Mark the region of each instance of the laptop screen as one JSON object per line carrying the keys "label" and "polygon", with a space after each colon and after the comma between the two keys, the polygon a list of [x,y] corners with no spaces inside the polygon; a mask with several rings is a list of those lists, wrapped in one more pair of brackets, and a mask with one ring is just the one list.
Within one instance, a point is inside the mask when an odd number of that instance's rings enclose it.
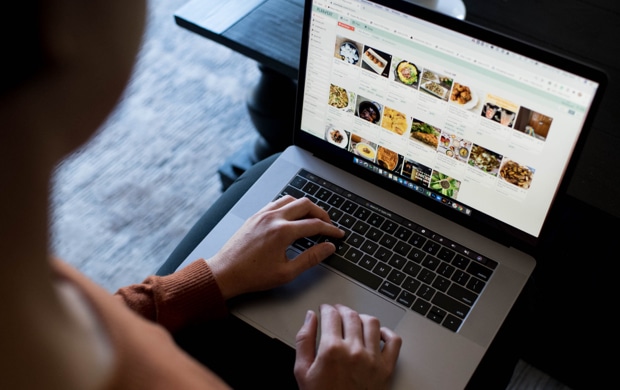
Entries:
{"label": "laptop screen", "polygon": [[[491,41],[481,39],[481,30],[454,20],[458,31],[430,23],[428,18],[450,24],[450,18],[433,15],[424,9],[416,11],[423,19],[405,14],[380,4],[364,0],[312,0],[306,43],[307,59],[300,69],[304,72],[301,116],[298,120],[301,131],[333,146],[324,148],[336,150],[370,173],[392,181],[410,192],[429,199],[458,215],[469,217],[483,214],[534,237],[538,237],[576,146],[600,83],[545,61],[545,52],[488,32]],[[531,48],[537,57],[527,56]]]}

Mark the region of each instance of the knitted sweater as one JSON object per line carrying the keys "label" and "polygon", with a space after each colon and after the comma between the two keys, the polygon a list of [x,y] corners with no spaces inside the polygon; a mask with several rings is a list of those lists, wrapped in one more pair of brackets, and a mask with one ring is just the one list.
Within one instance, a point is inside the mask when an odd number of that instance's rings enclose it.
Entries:
{"label": "knitted sweater", "polygon": [[109,339],[114,352],[114,365],[113,374],[106,389],[148,389],[152,390],[189,389],[218,389],[227,387],[218,377],[178,347],[169,333],[187,324],[223,317],[227,314],[227,308],[210,269],[204,260],[199,260],[173,274],[163,277],[150,276],[139,284],[120,289],[113,296],[64,262],[54,262],[54,268],[58,278],[65,279],[80,290],[97,315],[103,330]]}

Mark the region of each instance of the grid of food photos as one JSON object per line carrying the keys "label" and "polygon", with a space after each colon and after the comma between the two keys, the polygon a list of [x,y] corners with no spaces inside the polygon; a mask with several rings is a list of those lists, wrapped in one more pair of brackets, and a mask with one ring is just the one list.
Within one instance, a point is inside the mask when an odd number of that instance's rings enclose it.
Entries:
{"label": "grid of food photos", "polygon": [[326,140],[353,153],[380,170],[405,179],[404,184],[427,189],[455,201],[464,185],[480,185],[488,189],[509,192],[515,197],[525,197],[535,178],[536,169],[526,162],[510,156],[516,149],[534,153],[540,152],[552,128],[553,118],[528,108],[524,102],[515,102],[501,95],[501,91],[491,91],[488,85],[476,85],[475,81],[413,54],[407,58],[391,54],[384,49],[338,36],[335,43],[334,64],[330,77],[328,121],[325,134]]}

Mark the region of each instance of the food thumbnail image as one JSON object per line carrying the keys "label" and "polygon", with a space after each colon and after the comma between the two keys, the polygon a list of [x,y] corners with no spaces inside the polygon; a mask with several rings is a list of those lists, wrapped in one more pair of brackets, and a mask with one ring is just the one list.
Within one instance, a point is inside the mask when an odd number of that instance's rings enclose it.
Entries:
{"label": "food thumbnail image", "polygon": [[382,106],[378,103],[365,98],[358,95],[356,114],[360,118],[372,123],[377,124],[380,122],[381,116],[381,112]]}
{"label": "food thumbnail image", "polygon": [[468,86],[454,81],[450,97],[450,102],[465,109],[469,110],[473,109],[477,106],[480,101],[478,95],[475,90]]}
{"label": "food thumbnail image", "polygon": [[430,183],[429,188],[441,194],[449,197],[453,199],[456,199],[460,188],[461,182],[449,176],[437,171],[433,171]]}
{"label": "food thumbnail image", "polygon": [[347,109],[355,98],[355,93],[349,93],[345,88],[332,84],[330,84],[328,103],[331,106],[340,109]]}
{"label": "food thumbnail image", "polygon": [[468,162],[470,166],[477,168],[493,176],[497,176],[503,156],[500,154],[489,150],[482,147],[478,145],[473,145],[471,151]]}
{"label": "food thumbnail image", "polygon": [[472,144],[470,141],[458,137],[454,134],[450,134],[442,132],[440,136],[440,142],[437,151],[442,154],[444,154],[449,157],[453,158],[462,162],[467,162],[467,158],[469,155]]}
{"label": "food thumbnail image", "polygon": [[437,149],[440,135],[441,131],[433,126],[427,123],[414,119],[412,122],[411,129],[410,138],[423,144],[423,145]]}
{"label": "food thumbnail image", "polygon": [[335,51],[334,55],[343,61],[348,64],[354,65],[358,65],[360,60],[361,55],[362,45],[358,44],[358,43],[339,36],[336,40]]}
{"label": "food thumbnail image", "polygon": [[377,150],[377,162],[382,168],[390,171],[394,171],[398,169],[400,164],[402,161],[402,156],[395,152],[380,145]]}
{"label": "food thumbnail image", "polygon": [[374,48],[366,46],[364,49],[364,52],[362,56],[362,68],[364,69],[380,75],[384,77],[388,77],[388,71],[390,68],[391,60],[392,56],[389,54]]}
{"label": "food thumbnail image", "polygon": [[351,134],[349,151],[353,152],[354,154],[364,158],[370,161],[375,162],[377,154],[377,144],[363,138],[356,134]]}
{"label": "food thumbnail image", "polygon": [[449,91],[451,90],[453,82],[453,78],[445,76],[437,72],[427,69],[422,72],[422,78],[420,84],[420,90],[440,99],[447,101],[449,96]]}
{"label": "food thumbnail image", "polygon": [[523,189],[529,189],[531,185],[533,179],[534,173],[534,169],[530,167],[523,165],[509,159],[507,159],[503,162],[499,172],[499,174],[502,179],[507,182]]}
{"label": "food thumbnail image", "polygon": [[347,148],[349,141],[349,132],[330,125],[326,128],[325,139],[330,143],[342,148]]}
{"label": "food thumbnail image", "polygon": [[399,135],[403,135],[407,131],[407,127],[408,123],[407,118],[405,114],[397,110],[393,109],[389,107],[384,107],[383,118],[381,125],[382,127]]}
{"label": "food thumbnail image", "polygon": [[416,65],[411,62],[405,60],[401,60],[396,64],[394,68],[394,72],[395,80],[405,85],[413,87],[417,87],[419,83],[419,71]]}

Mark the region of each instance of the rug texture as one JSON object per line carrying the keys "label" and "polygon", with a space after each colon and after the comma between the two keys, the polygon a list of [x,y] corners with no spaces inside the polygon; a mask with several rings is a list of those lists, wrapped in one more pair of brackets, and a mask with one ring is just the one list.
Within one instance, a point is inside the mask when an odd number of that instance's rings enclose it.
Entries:
{"label": "rug texture", "polygon": [[[58,165],[51,188],[51,251],[80,270],[109,291],[114,293],[119,287],[139,282],[156,271],[197,220],[221,194],[222,187],[217,170],[226,159],[257,138],[246,108],[246,96],[258,80],[259,72],[256,63],[224,47],[177,26],[172,16],[187,0],[149,0],[148,20],[144,40],[131,81],[117,108],[90,141]],[[569,388],[521,360],[516,369],[510,389],[544,389],[565,390]]]}
{"label": "rug texture", "polygon": [[145,38],[130,84],[118,107],[99,131],[83,148],[67,158],[57,169],[52,191],[52,248],[57,255],[76,266],[111,292],[124,285],[139,282],[158,268],[196,220],[221,194],[221,184],[216,171],[224,160],[256,136],[245,105],[246,94],[260,76],[256,64],[247,58],[177,26],[172,14],[186,2],[179,0],[151,0]]}

